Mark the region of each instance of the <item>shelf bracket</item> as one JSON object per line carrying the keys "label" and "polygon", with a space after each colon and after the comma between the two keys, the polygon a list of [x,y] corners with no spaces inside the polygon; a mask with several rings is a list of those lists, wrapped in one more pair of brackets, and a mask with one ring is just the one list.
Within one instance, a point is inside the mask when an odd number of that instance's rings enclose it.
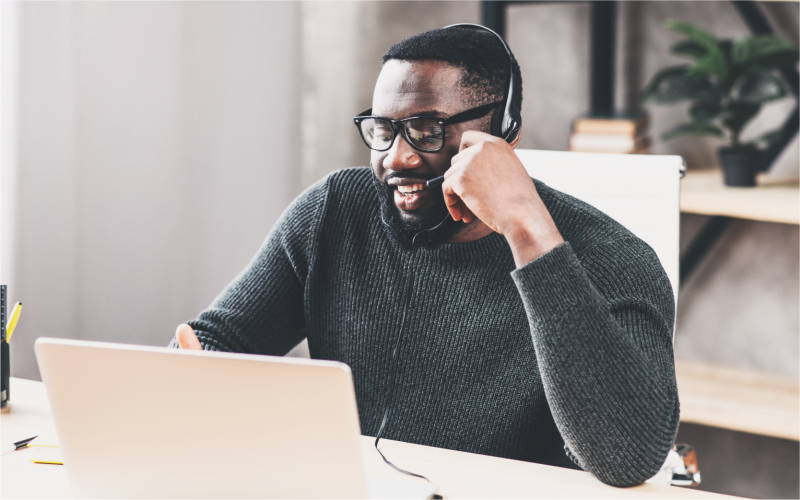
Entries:
{"label": "shelf bracket", "polygon": [[591,116],[600,117],[612,117],[615,111],[614,100],[615,88],[615,51],[616,29],[616,1],[592,1],[591,6],[591,75],[590,98]]}
{"label": "shelf bracket", "polygon": [[684,285],[692,273],[710,251],[730,224],[733,218],[722,216],[712,216],[699,232],[693,239],[686,251],[681,255],[680,262],[680,286]]}
{"label": "shelf bracket", "polygon": [[506,1],[499,1],[483,0],[481,3],[481,21],[482,25],[494,31],[505,39],[506,24],[505,19]]}

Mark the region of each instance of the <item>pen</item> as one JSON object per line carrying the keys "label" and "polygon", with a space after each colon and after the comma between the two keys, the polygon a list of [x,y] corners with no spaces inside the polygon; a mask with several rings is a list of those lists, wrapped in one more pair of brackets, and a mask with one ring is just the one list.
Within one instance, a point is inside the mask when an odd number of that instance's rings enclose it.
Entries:
{"label": "pen", "polygon": [[434,178],[427,181],[426,182],[427,187],[429,188],[436,187],[442,184],[444,180],[444,176],[440,176]]}
{"label": "pen", "polygon": [[6,446],[2,448],[1,454],[5,454],[19,449],[25,447],[33,440],[39,436],[33,436],[35,437],[28,438]]}
{"label": "pen", "polygon": [[13,334],[17,324],[20,314],[21,314],[22,304],[21,302],[17,302],[14,307],[12,311],[11,316],[7,324],[6,331],[6,342],[10,342],[11,337]]}

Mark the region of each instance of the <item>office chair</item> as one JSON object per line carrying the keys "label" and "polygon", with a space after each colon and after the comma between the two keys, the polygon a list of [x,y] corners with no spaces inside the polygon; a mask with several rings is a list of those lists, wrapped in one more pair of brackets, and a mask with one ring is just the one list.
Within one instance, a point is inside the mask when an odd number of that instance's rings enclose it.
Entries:
{"label": "office chair", "polygon": [[611,154],[529,150],[516,149],[517,154],[530,175],[551,187],[588,203],[607,214],[651,246],[655,251],[671,282],[677,303],[679,279],[679,218],[680,180],[685,169],[681,156]]}

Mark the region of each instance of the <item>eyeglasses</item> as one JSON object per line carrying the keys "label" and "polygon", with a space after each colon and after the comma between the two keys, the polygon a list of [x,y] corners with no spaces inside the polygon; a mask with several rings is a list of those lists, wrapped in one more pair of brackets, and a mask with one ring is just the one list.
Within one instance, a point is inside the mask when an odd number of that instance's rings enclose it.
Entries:
{"label": "eyeglasses", "polygon": [[443,148],[445,141],[445,126],[484,117],[503,102],[495,102],[464,111],[445,119],[419,116],[396,120],[381,117],[371,116],[372,109],[367,110],[355,117],[354,121],[365,144],[371,149],[377,151],[385,151],[391,148],[397,135],[401,133],[411,147],[421,152],[437,152]]}

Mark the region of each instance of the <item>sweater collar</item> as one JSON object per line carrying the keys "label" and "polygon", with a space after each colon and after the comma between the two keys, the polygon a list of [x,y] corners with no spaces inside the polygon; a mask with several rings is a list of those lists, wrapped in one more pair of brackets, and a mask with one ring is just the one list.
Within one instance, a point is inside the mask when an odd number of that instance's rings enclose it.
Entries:
{"label": "sweater collar", "polygon": [[473,261],[491,258],[496,258],[503,253],[507,253],[510,255],[511,250],[504,236],[498,233],[494,232],[486,236],[472,242],[460,243],[446,243],[433,248],[427,248],[423,247],[416,250],[419,255],[429,258],[448,261]]}

